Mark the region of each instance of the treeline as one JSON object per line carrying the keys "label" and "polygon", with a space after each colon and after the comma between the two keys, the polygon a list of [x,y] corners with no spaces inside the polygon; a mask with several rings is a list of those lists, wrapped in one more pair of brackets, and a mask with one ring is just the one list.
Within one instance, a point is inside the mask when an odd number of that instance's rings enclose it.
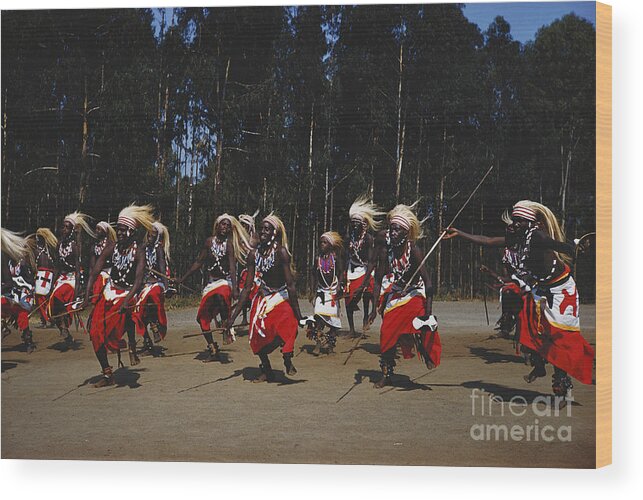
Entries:
{"label": "treeline", "polygon": [[[571,14],[541,29],[533,42],[523,45],[512,38],[508,23],[500,16],[483,32],[465,18],[462,5],[390,5],[216,8],[25,11],[2,12],[2,226],[29,231],[39,226],[60,227],[62,215],[78,208],[99,219],[114,220],[121,207],[134,201],[153,203],[172,233],[174,267],[184,271],[219,213],[277,212],[286,222],[301,286],[306,288],[319,234],[330,228],[346,233],[348,205],[360,194],[368,193],[387,210],[398,202],[418,204],[428,247],[453,216],[491,164],[495,170],[456,224],[466,231],[502,234],[500,214],[517,200],[530,198],[550,206],[562,219],[570,239],[595,229],[595,30],[592,24]],[[430,263],[439,293],[462,297],[480,296],[484,289],[478,265],[498,263],[497,254],[456,241],[442,245]],[[588,261],[578,272],[585,297],[593,291],[593,265]]]}

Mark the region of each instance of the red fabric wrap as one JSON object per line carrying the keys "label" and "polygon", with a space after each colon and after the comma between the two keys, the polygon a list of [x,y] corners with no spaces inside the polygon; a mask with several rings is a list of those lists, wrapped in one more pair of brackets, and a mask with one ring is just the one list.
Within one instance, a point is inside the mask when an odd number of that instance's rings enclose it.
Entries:
{"label": "red fabric wrap", "polygon": [[[358,278],[353,280],[349,280],[349,293],[348,297],[347,304],[352,304],[355,299],[355,294],[358,289],[363,283],[366,277],[366,273]],[[367,285],[364,289],[364,294],[367,295],[369,294],[372,295],[374,290],[374,278],[372,274],[371,275]]]}
{"label": "red fabric wrap", "polygon": [[[243,269],[240,276],[238,285],[241,292],[244,289],[248,274],[247,269]],[[248,296],[248,300],[252,300],[257,292],[258,288],[257,284],[253,282],[250,292]]]}
{"label": "red fabric wrap", "polygon": [[160,324],[159,332],[163,340],[167,331],[167,319],[164,304],[165,293],[162,287],[158,285],[145,285],[150,287],[149,291],[145,294],[145,289],[140,292],[139,297],[143,297],[137,305],[132,314],[132,318],[135,323],[137,334],[144,336],[146,329],[146,325],[155,320]]}
{"label": "red fabric wrap", "polygon": [[1,299],[1,315],[2,319],[15,320],[20,331],[23,331],[29,328],[29,320],[28,311],[25,309],[18,303],[3,296]]}
{"label": "red fabric wrap", "polygon": [[[564,330],[551,325],[543,315],[538,315],[536,303],[531,293],[522,293],[523,306],[519,315],[519,343],[536,352],[550,363],[566,372],[584,384],[592,384],[592,378],[594,351],[583,337],[579,331]],[[513,285],[512,290],[521,292],[517,285]]]}
{"label": "red fabric wrap", "polygon": [[[267,345],[271,344],[277,337],[283,342],[282,353],[289,353],[293,352],[298,330],[298,322],[290,304],[287,300],[274,307],[263,321],[262,335],[257,332],[253,332],[250,341],[250,346],[254,354],[258,354],[261,349]],[[250,324],[254,325],[258,307],[261,301],[262,297],[258,295],[253,299],[250,317]]]}
{"label": "red fabric wrap", "polygon": [[49,297],[45,295],[35,295],[35,299],[36,307],[38,308],[41,319],[45,322],[49,322],[50,318],[48,312],[48,308],[46,304],[49,301]]}
{"label": "red fabric wrap", "polygon": [[[407,334],[422,333],[414,328],[412,323],[414,318],[425,315],[425,299],[420,296],[415,296],[408,302],[385,313],[383,319],[380,331],[380,352],[383,353],[395,347],[399,340],[403,356],[406,359],[413,357],[413,350],[414,344],[410,337],[402,337]],[[442,347],[438,331],[426,333],[422,335],[422,343],[435,367],[440,364]]]}
{"label": "red fabric wrap", "polygon": [[101,272],[97,277],[94,283],[92,290],[92,296],[91,303],[96,304],[99,300],[101,296],[106,283],[109,278],[106,273]]}
{"label": "red fabric wrap", "polygon": [[[73,310],[71,304],[68,303],[73,301],[75,297],[75,289],[70,283],[66,283],[54,289],[49,300],[48,311],[48,316],[56,316],[65,313],[65,312],[70,313],[57,319],[61,320],[63,324],[68,328],[71,323],[71,313]],[[65,306],[66,303],[70,305]]]}
{"label": "red fabric wrap", "polygon": [[[91,322],[89,332],[95,352],[99,350],[101,346],[105,345],[108,350],[115,352],[126,347],[125,341],[122,340],[125,330],[127,321],[131,321],[131,309],[127,309],[123,315],[118,312],[125,299],[125,296],[112,300],[108,300],[103,292],[100,296],[95,306],[91,316]],[[117,292],[122,292],[125,290],[112,285],[111,289]]]}
{"label": "red fabric wrap", "polygon": [[203,332],[210,330],[211,323],[219,312],[215,304],[215,296],[220,296],[224,301],[228,316],[230,315],[232,290],[229,284],[226,282],[215,288],[202,297],[197,314],[197,320]]}

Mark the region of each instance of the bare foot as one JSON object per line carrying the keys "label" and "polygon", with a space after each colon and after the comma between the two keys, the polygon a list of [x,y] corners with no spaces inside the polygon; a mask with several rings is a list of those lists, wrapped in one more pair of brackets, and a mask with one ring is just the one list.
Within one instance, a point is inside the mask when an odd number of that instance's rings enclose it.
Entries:
{"label": "bare foot", "polygon": [[390,379],[387,377],[382,377],[379,381],[374,384],[374,388],[379,389],[380,389],[390,384]]}
{"label": "bare foot", "polygon": [[136,352],[130,351],[129,350],[129,354],[130,366],[135,366],[139,364],[140,362],[140,360],[137,355]]}

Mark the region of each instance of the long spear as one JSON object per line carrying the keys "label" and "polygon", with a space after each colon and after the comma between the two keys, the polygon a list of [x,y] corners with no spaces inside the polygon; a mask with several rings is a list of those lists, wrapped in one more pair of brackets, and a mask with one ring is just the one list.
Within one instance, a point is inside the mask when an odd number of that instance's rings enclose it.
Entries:
{"label": "long spear", "polygon": [[481,180],[449,224],[442,232],[436,241],[418,266],[416,270],[408,281],[403,291],[403,293],[407,291],[410,285],[419,272],[421,268],[438,245],[447,233],[447,229],[451,227],[479,189],[493,169],[493,165],[492,164]]}

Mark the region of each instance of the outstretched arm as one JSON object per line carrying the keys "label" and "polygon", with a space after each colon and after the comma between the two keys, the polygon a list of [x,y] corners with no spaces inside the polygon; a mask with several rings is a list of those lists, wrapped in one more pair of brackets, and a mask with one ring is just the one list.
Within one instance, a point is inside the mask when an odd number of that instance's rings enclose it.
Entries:
{"label": "outstretched arm", "polygon": [[456,237],[460,237],[465,240],[479,245],[493,247],[502,247],[506,245],[505,237],[489,237],[482,235],[472,235],[470,234],[455,228],[446,228],[446,234],[443,239],[447,240]]}
{"label": "outstretched arm", "polygon": [[195,261],[189,269],[178,281],[180,283],[184,282],[188,277],[201,268],[207,256],[208,250],[209,248],[210,238],[207,238],[202,248]]}

